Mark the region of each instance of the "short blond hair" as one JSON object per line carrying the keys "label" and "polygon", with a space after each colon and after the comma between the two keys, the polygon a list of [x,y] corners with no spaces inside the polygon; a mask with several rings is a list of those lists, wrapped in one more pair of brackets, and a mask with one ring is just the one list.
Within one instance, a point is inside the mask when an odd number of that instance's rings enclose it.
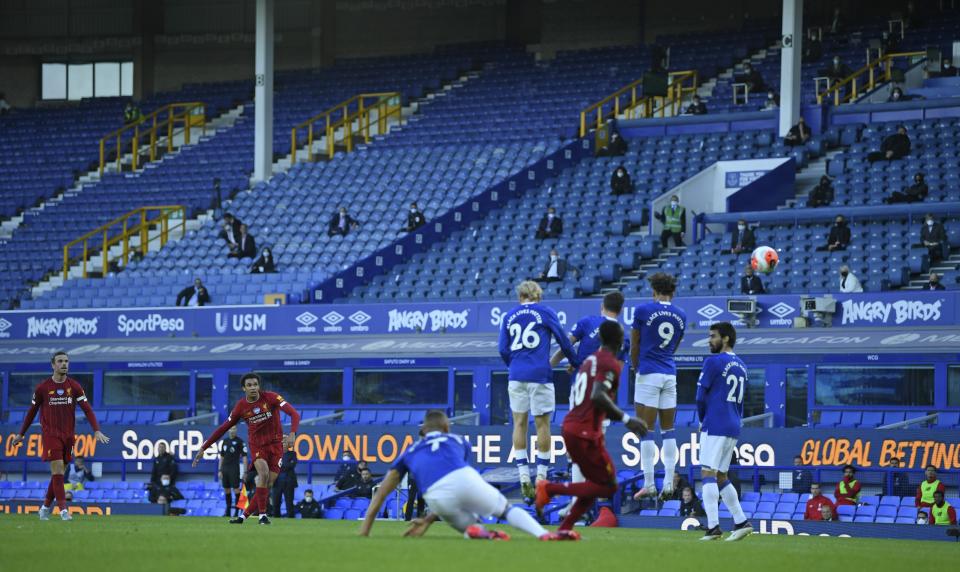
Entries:
{"label": "short blond hair", "polygon": [[518,297],[522,300],[541,301],[543,292],[540,285],[533,281],[528,280],[522,282],[517,286],[516,290]]}

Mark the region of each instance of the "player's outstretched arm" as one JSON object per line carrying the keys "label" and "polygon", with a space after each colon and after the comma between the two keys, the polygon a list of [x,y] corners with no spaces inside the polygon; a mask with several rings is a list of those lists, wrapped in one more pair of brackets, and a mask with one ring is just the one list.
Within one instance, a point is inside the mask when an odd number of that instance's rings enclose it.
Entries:
{"label": "player's outstretched arm", "polygon": [[221,424],[214,432],[201,446],[192,463],[192,467],[196,467],[201,459],[204,453],[212,444],[217,442],[232,427],[237,424],[240,418],[236,408],[234,410],[224,423]]}
{"label": "player's outstretched arm", "polygon": [[638,369],[639,361],[640,333],[638,329],[632,328],[630,336],[630,362],[631,368],[635,371]]}
{"label": "player's outstretched arm", "polygon": [[292,405],[288,402],[284,401],[281,406],[281,410],[287,413],[291,420],[291,429],[289,434],[284,437],[284,444],[285,448],[293,447],[301,418],[300,415]]}
{"label": "player's outstretched arm", "polygon": [[545,323],[558,343],[560,350],[567,358],[572,367],[579,368],[581,364],[577,358],[576,352],[570,340],[564,333],[560,324],[559,319],[556,315],[550,312]]}
{"label": "player's outstretched arm", "polygon": [[[612,400],[607,393],[612,385],[609,380],[605,380],[601,383],[594,383],[591,398],[592,403],[604,410],[609,419],[618,419],[622,420],[628,429],[633,432],[642,437],[648,432],[648,428],[643,420],[638,418],[632,417],[622,411]],[[613,375],[612,371],[607,374]]]}
{"label": "player's outstretched arm", "polygon": [[418,537],[423,536],[432,524],[441,518],[437,515],[432,513],[427,516],[422,518],[413,519],[403,537]]}
{"label": "player's outstretched arm", "polygon": [[509,337],[507,333],[505,319],[501,326],[498,341],[498,351],[504,363],[509,366],[511,354],[510,349]]}
{"label": "player's outstretched arm", "polygon": [[[564,357],[562,350],[557,349],[551,357],[550,361],[551,367],[557,367],[562,361]],[[576,344],[579,340],[575,336],[571,335],[569,337],[571,344]]]}
{"label": "player's outstretched arm", "polygon": [[359,532],[359,536],[368,536],[375,520],[381,509],[383,504],[388,496],[396,489],[399,484],[401,479],[400,474],[397,470],[391,469],[384,478],[369,504],[366,515]]}

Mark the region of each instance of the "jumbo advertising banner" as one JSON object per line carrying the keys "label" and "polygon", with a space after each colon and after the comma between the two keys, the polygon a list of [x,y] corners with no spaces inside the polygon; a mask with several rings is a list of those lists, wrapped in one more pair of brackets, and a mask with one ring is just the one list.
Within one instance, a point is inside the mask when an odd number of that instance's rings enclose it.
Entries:
{"label": "jumbo advertising banner", "polygon": [[[0,341],[39,341],[43,340],[213,338],[256,336],[310,337],[357,334],[452,333],[496,333],[503,315],[517,304],[513,301],[460,303],[368,304],[263,306],[50,311],[22,311],[0,312]],[[836,295],[836,313],[833,319],[833,327],[916,326],[952,326],[960,324],[958,292],[894,292],[888,293]],[[703,329],[717,321],[742,322],[739,317],[726,311],[727,297],[691,297],[674,300],[688,315],[688,329]],[[757,296],[759,326],[765,328],[791,328],[795,317],[801,316],[800,295]],[[570,328],[580,317],[599,312],[600,300],[547,300],[546,304],[556,310],[562,324]],[[629,299],[622,317],[625,324],[632,323],[635,307],[648,299]]]}
{"label": "jumbo advertising banner", "polygon": [[[940,430],[775,429],[745,428],[737,446],[741,465],[763,467],[790,466],[797,453],[810,468],[835,468],[849,463],[865,469],[885,467],[892,458],[901,459],[904,469],[922,469],[930,463],[942,471],[960,469],[960,431]],[[417,437],[417,427],[365,425],[361,426],[329,425],[303,428],[296,440],[296,450],[300,461],[330,462],[340,460],[345,453],[369,462],[381,474]],[[103,429],[112,438],[109,444],[99,444],[89,435],[78,435],[75,453],[97,461],[152,461],[158,445],[162,440],[181,462],[181,470],[186,470],[205,438],[215,430],[213,426],[183,428],[148,426],[108,426]],[[473,463],[480,468],[493,468],[511,464],[511,426],[454,426],[454,431],[466,436],[473,446]],[[640,469],[640,439],[615,424],[607,433],[607,446],[619,469]],[[3,454],[0,462],[41,458],[42,442],[37,432],[32,432],[20,446],[13,446],[13,440],[20,427],[0,424]],[[678,428],[676,432],[680,453],[680,468],[699,464],[700,434],[688,428]],[[565,454],[564,444],[555,427],[552,445],[552,461],[562,460]],[[206,451],[206,460],[216,460],[216,447]]]}

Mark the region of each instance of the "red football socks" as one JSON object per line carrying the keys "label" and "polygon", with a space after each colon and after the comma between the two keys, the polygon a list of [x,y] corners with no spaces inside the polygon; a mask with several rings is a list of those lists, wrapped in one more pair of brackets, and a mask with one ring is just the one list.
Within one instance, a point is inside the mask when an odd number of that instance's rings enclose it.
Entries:
{"label": "red football socks", "polygon": [[577,521],[584,515],[595,502],[595,497],[578,497],[573,506],[558,528],[560,530],[572,530]]}
{"label": "red football socks", "polygon": [[266,515],[267,511],[269,496],[268,487],[257,487],[256,492],[259,498],[258,507],[260,515]]}
{"label": "red football socks", "polygon": [[58,475],[54,474],[51,479],[51,484],[58,507],[61,511],[66,509],[65,493],[64,486],[64,475]]}
{"label": "red football socks", "polygon": [[54,491],[53,480],[52,475],[46,493],[45,501],[43,506],[48,507],[52,505],[55,496]]}
{"label": "red football socks", "polygon": [[550,483],[546,485],[546,490],[552,496],[559,496],[563,495],[587,498],[600,498],[612,496],[616,491],[616,487],[609,485],[603,485],[588,481],[577,483]]}

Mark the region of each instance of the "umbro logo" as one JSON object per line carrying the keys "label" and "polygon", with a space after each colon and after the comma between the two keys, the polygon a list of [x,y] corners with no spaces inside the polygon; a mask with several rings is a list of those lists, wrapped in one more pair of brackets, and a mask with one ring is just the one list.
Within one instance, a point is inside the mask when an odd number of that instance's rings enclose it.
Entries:
{"label": "umbro logo", "polygon": [[793,307],[783,302],[781,302],[768,309],[769,312],[778,318],[782,319],[796,311]]}
{"label": "umbro logo", "polygon": [[333,311],[323,316],[322,320],[331,326],[335,326],[344,320],[346,318],[337,312]]}
{"label": "umbro logo", "polygon": [[358,311],[349,316],[349,320],[355,324],[361,326],[373,318],[366,313],[362,311]]}
{"label": "umbro logo", "polygon": [[709,304],[697,310],[697,313],[703,317],[709,320],[714,319],[723,313],[722,309],[713,304]]}
{"label": "umbro logo", "polygon": [[4,332],[11,328],[12,327],[12,323],[11,323],[5,319],[1,318],[0,319],[0,332]]}
{"label": "umbro logo", "polygon": [[319,318],[315,315],[309,312],[303,312],[295,318],[296,321],[304,326],[309,326],[316,322]]}

